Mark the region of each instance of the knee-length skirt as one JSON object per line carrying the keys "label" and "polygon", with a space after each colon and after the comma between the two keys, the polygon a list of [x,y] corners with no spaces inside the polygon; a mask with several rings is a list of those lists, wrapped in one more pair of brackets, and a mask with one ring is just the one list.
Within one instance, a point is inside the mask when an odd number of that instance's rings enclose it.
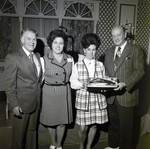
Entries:
{"label": "knee-length skirt", "polygon": [[89,107],[87,111],[83,110],[81,110],[77,109],[76,118],[76,123],[79,125],[84,125],[99,124],[103,124],[107,122],[108,122],[108,116],[106,107],[105,109],[101,109],[100,110],[99,105],[97,100],[93,100],[93,99],[89,101]]}

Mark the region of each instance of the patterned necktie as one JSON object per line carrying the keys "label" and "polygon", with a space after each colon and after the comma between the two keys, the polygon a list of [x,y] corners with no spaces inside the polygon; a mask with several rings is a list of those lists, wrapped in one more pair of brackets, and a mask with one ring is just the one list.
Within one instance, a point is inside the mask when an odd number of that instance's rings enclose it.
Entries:
{"label": "patterned necktie", "polygon": [[121,56],[121,47],[118,47],[116,54],[115,60],[114,63],[114,71],[116,71],[117,66],[119,61],[118,61]]}
{"label": "patterned necktie", "polygon": [[116,54],[116,56],[115,60],[119,59],[121,56],[121,47],[118,47]]}
{"label": "patterned necktie", "polygon": [[34,61],[33,54],[34,53],[30,53],[30,55],[29,56],[34,68],[36,75],[38,74],[37,71],[36,65]]}

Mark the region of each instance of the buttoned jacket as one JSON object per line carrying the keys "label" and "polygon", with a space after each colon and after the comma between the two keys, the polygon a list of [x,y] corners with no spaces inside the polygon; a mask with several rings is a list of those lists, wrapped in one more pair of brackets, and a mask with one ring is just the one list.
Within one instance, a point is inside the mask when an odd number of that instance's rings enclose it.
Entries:
{"label": "buttoned jacket", "polygon": [[69,83],[69,80],[72,69],[73,62],[73,58],[69,55],[64,53],[63,55],[63,59],[60,64],[57,60],[56,60],[51,51],[44,57],[45,63],[45,74],[44,72],[45,83],[49,83],[49,85],[53,85],[55,86],[60,85],[64,85]]}

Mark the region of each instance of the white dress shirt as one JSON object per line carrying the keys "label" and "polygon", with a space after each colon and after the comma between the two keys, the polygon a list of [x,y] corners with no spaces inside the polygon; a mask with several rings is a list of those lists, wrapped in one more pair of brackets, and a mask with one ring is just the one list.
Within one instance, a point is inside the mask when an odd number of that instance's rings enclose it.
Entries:
{"label": "white dress shirt", "polygon": [[[72,74],[70,78],[71,86],[71,88],[76,89],[81,89],[83,85],[83,83],[81,83],[78,79],[78,72],[76,64],[73,66],[72,73]],[[84,60],[83,60],[87,68],[89,75],[90,78],[94,78],[95,68],[95,60],[93,59],[94,60],[89,60],[85,58]]]}
{"label": "white dress shirt", "polygon": [[[37,71],[38,74],[37,75],[39,76],[40,71],[41,67],[40,69],[41,66],[36,57],[34,53],[32,51],[31,53],[33,54],[33,58]],[[22,47],[22,48],[30,60],[30,52],[29,51],[24,48],[26,47]]]}
{"label": "white dress shirt", "polygon": [[121,48],[121,52],[120,50],[121,54],[122,54],[123,51],[125,46],[126,46],[127,42],[127,40],[122,46],[116,46],[114,55],[114,59],[115,61],[117,51],[119,47]]}

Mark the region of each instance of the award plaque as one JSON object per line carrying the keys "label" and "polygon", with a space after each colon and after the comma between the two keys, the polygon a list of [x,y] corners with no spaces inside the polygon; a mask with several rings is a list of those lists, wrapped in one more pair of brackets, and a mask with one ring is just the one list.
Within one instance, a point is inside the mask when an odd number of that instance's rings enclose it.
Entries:
{"label": "award plaque", "polygon": [[117,79],[115,78],[110,78],[106,77],[108,78],[92,78],[94,79],[91,78],[87,85],[87,89],[90,91],[103,90],[109,90],[117,88]]}

